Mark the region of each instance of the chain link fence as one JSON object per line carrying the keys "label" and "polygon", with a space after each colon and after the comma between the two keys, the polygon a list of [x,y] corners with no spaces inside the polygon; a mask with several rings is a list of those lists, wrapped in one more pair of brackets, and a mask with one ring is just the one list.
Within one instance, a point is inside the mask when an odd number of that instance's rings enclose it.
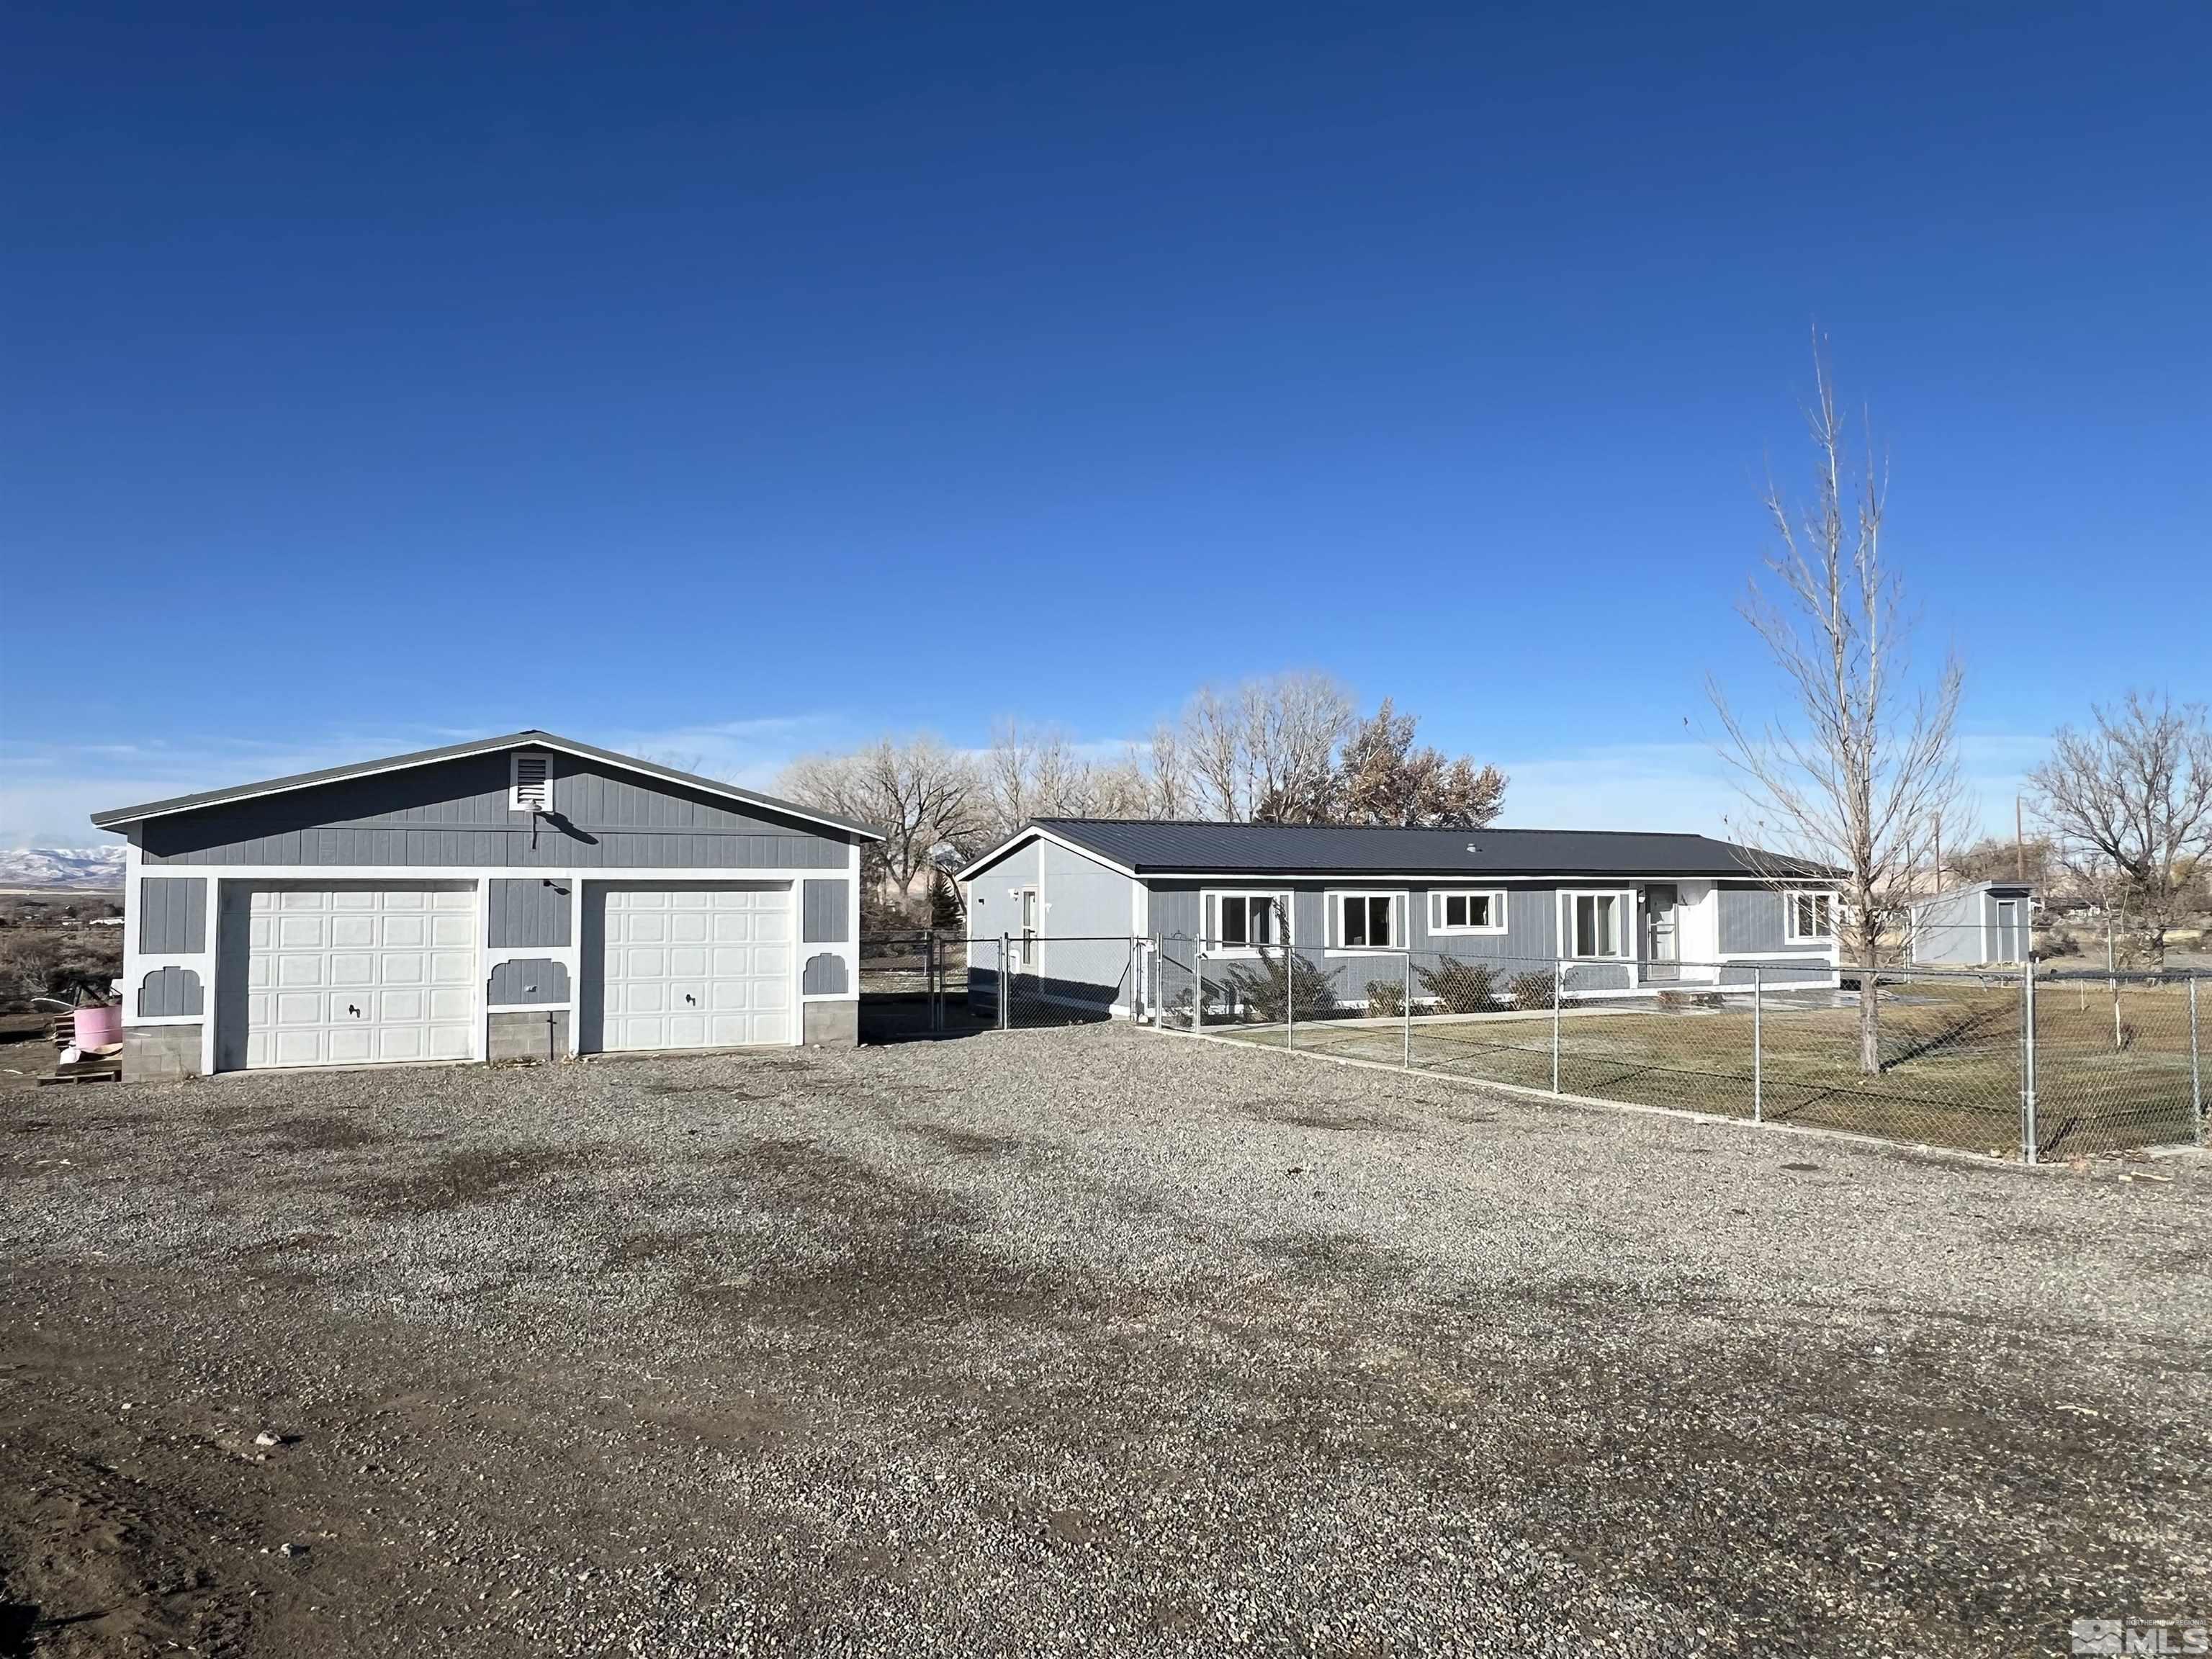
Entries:
{"label": "chain link fence", "polygon": [[1034,935],[969,938],[961,943],[969,965],[965,975],[965,1005],[975,1016],[1004,1029],[1032,1029],[1130,1018],[1138,1006],[1136,981],[1143,942],[1128,935],[1044,939]]}
{"label": "chain link fence", "polygon": [[1139,978],[1146,1016],[1159,1026],[1518,1088],[1838,1130],[2032,1160],[2061,1159],[2120,1148],[2203,1141],[2204,990],[2187,975],[1885,969],[1875,975],[1873,1021],[1865,1019],[1858,972],[1805,959],[1700,963],[1509,957],[1438,951],[1209,948],[1206,940],[1143,941]]}

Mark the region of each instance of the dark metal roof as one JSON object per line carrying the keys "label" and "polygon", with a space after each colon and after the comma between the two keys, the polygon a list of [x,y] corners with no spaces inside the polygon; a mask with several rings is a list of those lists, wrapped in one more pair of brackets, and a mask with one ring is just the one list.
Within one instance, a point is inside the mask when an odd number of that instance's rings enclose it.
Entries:
{"label": "dark metal roof", "polygon": [[1138,873],[1257,874],[1282,877],[1352,875],[1761,878],[1780,874],[1819,878],[1833,875],[1820,866],[1700,836],[1674,833],[1503,829],[1459,830],[1045,818],[1029,825],[1073,843]]}
{"label": "dark metal roof", "polygon": [[870,826],[817,810],[567,738],[542,730],[532,730],[169,799],[93,814],[92,823],[105,829],[221,804],[295,790],[352,778],[520,748],[544,747],[604,762],[631,771],[860,835],[870,840],[883,840],[883,834]]}

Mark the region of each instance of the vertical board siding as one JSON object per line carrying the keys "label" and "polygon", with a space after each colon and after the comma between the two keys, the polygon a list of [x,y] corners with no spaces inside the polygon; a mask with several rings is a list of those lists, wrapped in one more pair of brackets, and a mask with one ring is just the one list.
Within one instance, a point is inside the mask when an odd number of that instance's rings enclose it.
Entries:
{"label": "vertical board siding", "polygon": [[802,883],[802,943],[847,943],[850,941],[848,884],[843,880],[807,880]]}
{"label": "vertical board siding", "polygon": [[1759,952],[1777,952],[1790,948],[1785,933],[1785,901],[1781,892],[1765,887],[1723,887],[1718,890],[1719,919],[1719,949],[1723,955]]}
{"label": "vertical board siding", "polygon": [[159,1018],[202,1015],[204,1012],[204,994],[199,975],[191,969],[171,965],[149,973],[142,980],[137,1012],[140,1018]]}
{"label": "vertical board siding", "polygon": [[508,755],[498,753],[424,765],[147,820],[141,830],[142,860],[149,865],[227,866],[269,865],[400,866],[845,869],[852,836],[731,802],[557,752],[553,755],[553,811],[541,816],[508,810]]}
{"label": "vertical board siding", "polygon": [[496,963],[489,975],[489,1006],[507,1006],[568,1003],[570,994],[568,973],[564,964],[552,958],[514,959]]}
{"label": "vertical board siding", "polygon": [[805,994],[825,995],[842,994],[848,991],[848,982],[845,962],[842,956],[832,953],[821,953],[807,958],[803,968],[802,990]]}
{"label": "vertical board siding", "polygon": [[142,878],[138,895],[139,952],[149,955],[199,954],[206,950],[207,881],[200,877],[171,878]]}
{"label": "vertical board siding", "polygon": [[493,948],[567,947],[570,942],[570,884],[546,878],[494,879],[490,884],[488,945]]}

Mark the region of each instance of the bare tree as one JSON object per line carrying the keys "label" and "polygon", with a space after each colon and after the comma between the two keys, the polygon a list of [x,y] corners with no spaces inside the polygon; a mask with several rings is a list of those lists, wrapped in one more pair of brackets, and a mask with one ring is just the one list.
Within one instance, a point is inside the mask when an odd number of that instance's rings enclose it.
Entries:
{"label": "bare tree", "polygon": [[786,770],[779,783],[779,792],[796,800],[872,824],[886,837],[866,854],[885,896],[896,902],[916,898],[917,878],[936,867],[940,851],[969,844],[980,821],[981,782],[971,758],[927,734],[898,739],[885,738],[853,755],[804,758]]}
{"label": "bare tree", "polygon": [[2051,757],[2031,774],[2039,818],[2061,844],[2068,867],[2094,890],[2106,888],[2142,929],[2146,955],[2162,968],[2167,933],[2183,918],[2194,893],[2197,864],[2212,854],[2212,737],[2202,704],[2175,705],[2162,693],[2154,699],[2130,690],[2118,708],[2094,707],[2094,728],[2085,732],[2064,726],[2055,735]]}
{"label": "bare tree", "polygon": [[1226,696],[1211,686],[1200,689],[1186,709],[1179,745],[1198,806],[1211,818],[1230,822],[1316,822],[1327,817],[1336,752],[1352,722],[1352,705],[1342,684],[1323,674],[1289,673],[1245,682]]}
{"label": "bare tree", "polygon": [[1097,781],[1094,767],[1081,758],[1065,736],[1054,727],[1030,728],[1010,719],[998,723],[981,765],[988,831],[1001,838],[1037,817],[1093,815],[1096,811]]}
{"label": "bare tree", "polygon": [[1475,828],[1491,823],[1499,813],[1508,779],[1492,765],[1478,768],[1468,756],[1449,760],[1433,747],[1415,748],[1416,717],[1397,714],[1387,697],[1373,716],[1359,723],[1346,742],[1338,764],[1336,790],[1330,813],[1333,821],[1355,824]]}
{"label": "bare tree", "polygon": [[2045,885],[2050,881],[2056,860],[2052,842],[2046,837],[2034,836],[2020,842],[2005,836],[1986,836],[1946,856],[1948,866],[1967,883],[2023,879]]}
{"label": "bare tree", "polygon": [[[1775,847],[1790,860],[1837,870],[1843,885],[1841,911],[1832,921],[1860,976],[1860,1070],[1881,1071],[1876,969],[1880,939],[1908,902],[1926,829],[1960,793],[1954,729],[1963,672],[1952,656],[1932,684],[1914,680],[1899,578],[1881,559],[1886,469],[1869,448],[1856,457],[1848,447],[1826,360],[1815,342],[1816,398],[1805,412],[1819,460],[1812,503],[1801,514],[1771,480],[1763,500],[1779,543],[1765,561],[1765,581],[1755,575],[1740,609],[1780,669],[1795,705],[1787,715],[1754,722],[1738,716],[1715,679],[1707,687],[1725,737],[1721,747],[1750,806],[1751,842]],[[1760,873],[1778,887],[1803,870],[1773,860]]]}

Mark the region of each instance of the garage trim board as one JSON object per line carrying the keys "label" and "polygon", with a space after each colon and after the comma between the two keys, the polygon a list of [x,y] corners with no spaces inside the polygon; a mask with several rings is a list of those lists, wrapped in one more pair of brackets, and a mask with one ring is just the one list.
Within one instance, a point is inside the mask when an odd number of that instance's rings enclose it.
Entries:
{"label": "garage trim board", "polygon": [[[860,855],[876,832],[822,814],[533,732],[98,816],[95,822],[126,833],[124,1011],[126,1075],[159,1077],[247,1068],[567,1057],[587,1052],[856,1042]],[[704,940],[669,939],[667,949],[708,954],[619,961],[611,977],[602,929],[611,895],[618,916],[652,909],[653,892],[668,896],[669,933],[705,931]],[[512,750],[545,756],[549,793],[513,793]]]}

